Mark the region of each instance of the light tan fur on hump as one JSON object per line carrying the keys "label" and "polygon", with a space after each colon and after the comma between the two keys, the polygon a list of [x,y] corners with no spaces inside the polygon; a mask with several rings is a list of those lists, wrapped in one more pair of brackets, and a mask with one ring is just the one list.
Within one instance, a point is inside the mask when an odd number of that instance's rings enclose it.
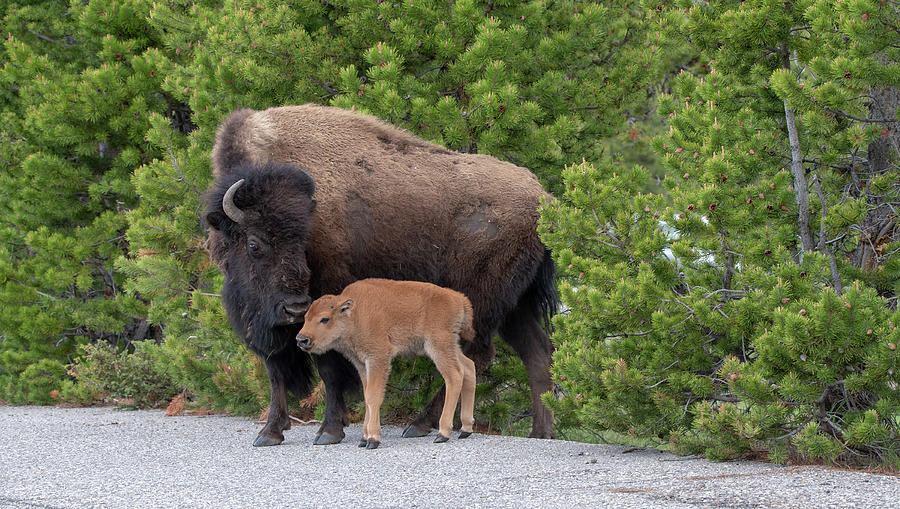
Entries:
{"label": "light tan fur on hump", "polygon": [[278,146],[278,135],[277,126],[265,112],[257,112],[248,117],[244,130],[244,134],[248,150],[248,156],[255,161],[262,162],[268,161],[273,148]]}

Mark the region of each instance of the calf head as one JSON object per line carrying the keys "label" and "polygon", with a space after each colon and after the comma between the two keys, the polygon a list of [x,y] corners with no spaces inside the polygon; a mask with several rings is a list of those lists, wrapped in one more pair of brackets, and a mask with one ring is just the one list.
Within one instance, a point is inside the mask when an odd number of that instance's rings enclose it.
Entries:
{"label": "calf head", "polygon": [[307,352],[317,354],[321,354],[331,349],[334,342],[351,331],[354,325],[351,319],[354,303],[352,299],[342,299],[334,295],[325,295],[313,302],[306,314],[304,323],[302,328],[296,337],[298,347]]}
{"label": "calf head", "polygon": [[208,249],[213,260],[225,275],[222,296],[230,322],[252,350],[263,355],[270,355],[288,346],[301,322],[311,300],[309,293],[310,273],[306,258],[306,249],[309,238],[310,223],[315,209],[314,183],[306,173],[294,166],[268,164],[240,168],[230,174],[219,177],[207,197]]}

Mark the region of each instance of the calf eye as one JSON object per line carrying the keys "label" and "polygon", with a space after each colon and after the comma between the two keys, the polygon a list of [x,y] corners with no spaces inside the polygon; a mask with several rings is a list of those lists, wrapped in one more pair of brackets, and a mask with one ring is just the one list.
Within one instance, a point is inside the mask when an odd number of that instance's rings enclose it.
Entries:
{"label": "calf eye", "polygon": [[322,324],[325,324],[329,322],[329,318],[327,317],[325,317],[320,320],[321,325]]}

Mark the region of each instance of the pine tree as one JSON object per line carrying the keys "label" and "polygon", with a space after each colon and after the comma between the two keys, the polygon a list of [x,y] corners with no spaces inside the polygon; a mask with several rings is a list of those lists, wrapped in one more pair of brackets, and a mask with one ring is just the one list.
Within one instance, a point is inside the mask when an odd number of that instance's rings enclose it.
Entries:
{"label": "pine tree", "polygon": [[[545,211],[546,242],[559,253],[569,290],[564,293],[573,313],[559,319],[555,371],[568,396],[554,406],[575,424],[670,441],[719,459],[762,450],[781,462],[793,453],[834,462],[869,457],[898,461],[896,322],[894,228],[888,208],[897,190],[897,153],[878,144],[878,138],[892,139],[898,103],[864,101],[874,91],[889,97],[897,85],[897,9],[889,4],[830,1],[777,3],[762,0],[705,4],[678,2],[658,6],[663,41],[685,41],[700,53],[697,63],[671,82],[671,93],[660,97],[659,111],[666,116],[670,131],[653,142],[666,167],[669,205],[661,210],[649,196],[644,202],[624,199],[617,217],[604,208],[603,197],[627,188],[612,168],[567,172],[565,198]],[[588,213],[588,225],[579,225],[576,209]],[[660,219],[655,231],[645,217],[652,212]]]}
{"label": "pine tree", "polygon": [[0,154],[5,164],[0,195],[0,261],[0,328],[3,332],[3,349],[0,355],[0,398],[15,402],[48,402],[69,384],[65,368],[77,345],[101,340],[122,346],[131,341],[152,337],[155,331],[144,321],[145,305],[138,296],[124,291],[125,278],[113,265],[128,249],[123,235],[128,222],[123,212],[138,203],[130,178],[132,170],[155,156],[142,139],[149,125],[148,112],[166,110],[167,103],[158,90],[158,82],[144,72],[139,52],[156,41],[146,38],[146,25],[134,14],[139,5],[99,2],[71,7],[65,2],[45,2],[33,5],[4,4],[2,14],[9,34],[0,60],[2,88]]}

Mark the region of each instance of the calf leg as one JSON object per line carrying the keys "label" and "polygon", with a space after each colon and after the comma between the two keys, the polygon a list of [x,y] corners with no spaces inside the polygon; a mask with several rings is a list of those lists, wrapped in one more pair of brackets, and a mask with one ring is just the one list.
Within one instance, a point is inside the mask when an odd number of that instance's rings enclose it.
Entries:
{"label": "calf leg", "polygon": [[457,349],[456,355],[463,368],[463,375],[460,410],[461,432],[459,438],[465,438],[469,436],[474,429],[474,405],[476,382],[476,370],[474,362],[463,354],[461,350]]}
{"label": "calf leg", "polygon": [[[369,436],[368,432],[369,428],[369,421],[371,416],[366,403],[366,407],[364,412],[363,433],[362,438],[358,445],[360,447],[366,447],[368,444]],[[368,393],[367,390],[367,376],[364,368],[359,368],[358,366],[361,382],[362,382],[364,399]]]}
{"label": "calf leg", "polygon": [[435,363],[445,382],[445,397],[439,423],[439,433],[434,442],[446,442],[449,438],[455,411],[459,399],[464,373],[464,369],[456,354],[459,347],[457,346],[458,338],[455,334],[448,337],[432,338],[432,344],[426,343],[426,351]]}
{"label": "calf leg", "polygon": [[366,379],[364,392],[365,398],[366,414],[364,426],[367,439],[367,449],[373,449],[379,446],[382,438],[380,422],[380,407],[384,398],[385,389],[391,366],[390,359],[366,359],[365,374]]}
{"label": "calf leg", "polygon": [[324,383],[326,394],[326,406],[323,421],[316,435],[314,445],[337,444],[345,437],[343,429],[350,423],[344,398],[345,392],[355,385],[356,376],[355,371],[349,362],[337,352],[329,351],[322,355],[314,356],[319,374]]}
{"label": "calf leg", "polygon": [[500,329],[500,333],[504,340],[511,345],[523,362],[529,377],[531,394],[533,423],[531,437],[542,438],[554,438],[553,427],[553,414],[543,403],[540,398],[541,394],[552,390],[553,386],[550,375],[550,367],[552,360],[553,346],[538,317],[527,303],[523,306],[521,302],[514,311],[508,315]]}
{"label": "calf leg", "polygon": [[[403,431],[402,437],[418,437],[425,436],[433,429],[439,426],[439,419],[445,398],[446,388],[442,387],[432,400],[425,408]],[[474,362],[476,373],[481,373],[493,359],[495,352],[490,338],[493,332],[483,334],[479,333],[473,341],[464,344],[463,349],[467,357]]]}
{"label": "calf leg", "polygon": [[281,371],[271,363],[275,362],[266,358],[267,371],[270,383],[270,406],[268,414],[267,423],[259,433],[253,444],[255,447],[277,445],[283,442],[284,438],[282,431],[290,428],[290,420],[288,415],[285,383]]}

